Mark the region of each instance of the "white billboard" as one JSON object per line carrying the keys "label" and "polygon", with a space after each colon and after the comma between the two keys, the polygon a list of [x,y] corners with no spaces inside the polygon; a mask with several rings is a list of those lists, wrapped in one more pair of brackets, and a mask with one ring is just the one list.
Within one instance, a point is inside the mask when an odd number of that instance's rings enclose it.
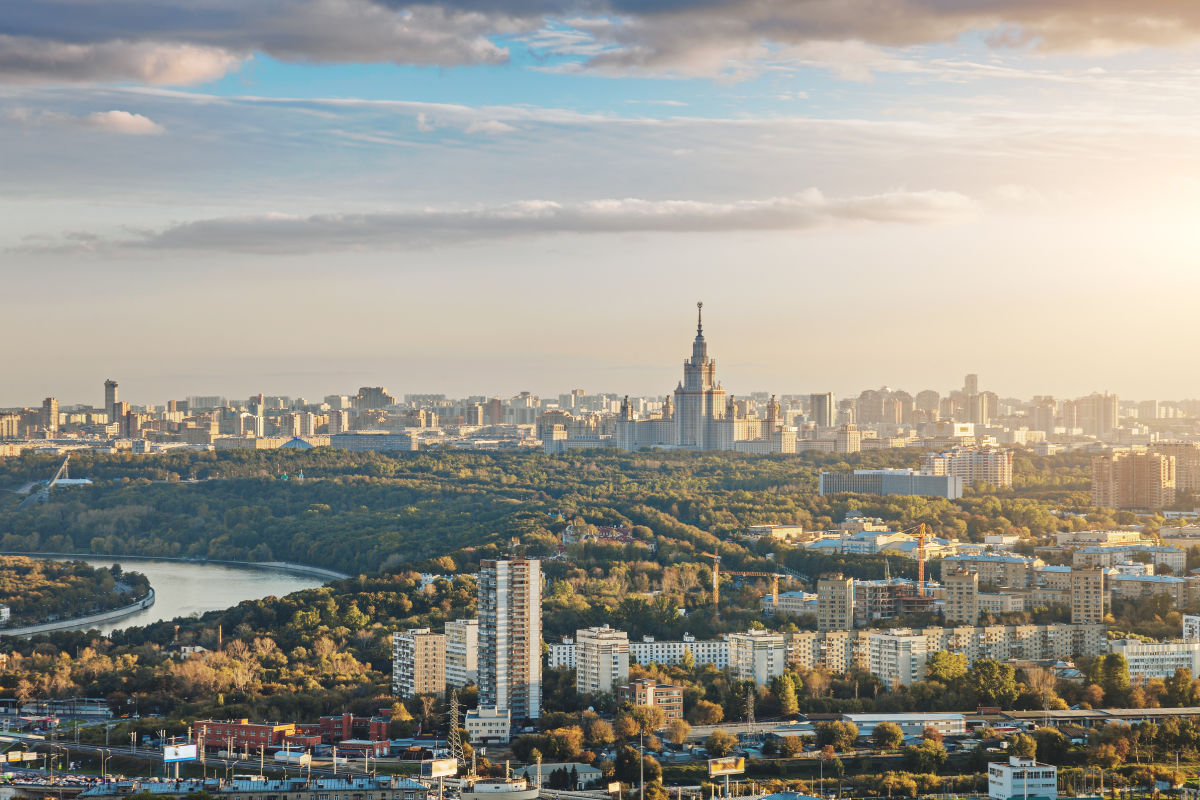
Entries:
{"label": "white billboard", "polygon": [[198,749],[196,744],[183,744],[181,745],[165,745],[163,751],[163,763],[172,763],[197,760],[198,756]]}
{"label": "white billboard", "polygon": [[458,759],[450,758],[448,759],[442,759],[426,760],[421,762],[421,777],[426,778],[431,778],[455,776],[458,770]]}

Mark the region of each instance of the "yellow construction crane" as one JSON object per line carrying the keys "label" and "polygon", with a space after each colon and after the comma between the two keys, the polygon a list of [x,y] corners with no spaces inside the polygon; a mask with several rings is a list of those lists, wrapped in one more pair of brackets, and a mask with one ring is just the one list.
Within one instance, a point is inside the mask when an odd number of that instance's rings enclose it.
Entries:
{"label": "yellow construction crane", "polygon": [[726,570],[725,574],[738,576],[771,578],[772,609],[777,611],[779,607],[779,580],[788,576],[777,573],[758,571],[738,571]]}

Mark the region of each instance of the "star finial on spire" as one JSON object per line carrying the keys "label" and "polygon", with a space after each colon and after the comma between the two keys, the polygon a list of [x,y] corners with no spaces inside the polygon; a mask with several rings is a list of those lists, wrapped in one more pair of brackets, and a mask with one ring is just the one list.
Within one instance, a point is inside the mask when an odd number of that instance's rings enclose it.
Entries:
{"label": "star finial on spire", "polygon": [[702,300],[697,302],[698,316],[698,322],[697,329],[698,335],[702,335],[702,310],[703,304]]}

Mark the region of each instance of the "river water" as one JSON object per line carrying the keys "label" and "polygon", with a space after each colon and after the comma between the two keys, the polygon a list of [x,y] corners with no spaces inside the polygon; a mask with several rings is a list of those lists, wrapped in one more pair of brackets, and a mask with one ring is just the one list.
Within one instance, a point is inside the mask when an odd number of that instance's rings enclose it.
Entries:
{"label": "river water", "polygon": [[94,567],[120,565],[123,570],[140,572],[146,575],[156,594],[156,604],[133,615],[96,626],[103,633],[232,607],[244,600],[264,598],[273,595],[279,597],[301,590],[323,585],[324,581],[318,577],[290,572],[278,568],[256,567],[115,557],[77,558],[61,560],[81,560]]}

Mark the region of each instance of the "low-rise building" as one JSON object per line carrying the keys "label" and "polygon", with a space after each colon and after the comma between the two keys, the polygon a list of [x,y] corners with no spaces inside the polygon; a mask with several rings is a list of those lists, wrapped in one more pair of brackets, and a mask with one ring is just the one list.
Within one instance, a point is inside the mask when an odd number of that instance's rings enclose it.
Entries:
{"label": "low-rise building", "polygon": [[988,764],[988,793],[991,800],[1056,800],[1058,783],[1056,766],[1037,762],[1031,758],[1009,756],[1007,764],[999,762]]}
{"label": "low-rise building", "polygon": [[203,794],[234,800],[260,800],[267,797],[276,800],[311,800],[315,797],[371,798],[371,800],[426,800],[431,789],[416,781],[402,776],[340,776],[319,778],[251,779],[205,779],[109,781],[93,785],[78,795],[92,800],[105,800],[143,794],[181,798]]}
{"label": "low-rise building", "polygon": [[511,715],[507,709],[499,709],[492,707],[481,707],[466,711],[464,727],[472,744],[506,744],[510,741],[511,733]]}
{"label": "low-rise building", "polygon": [[296,733],[296,725],[292,723],[252,723],[246,718],[226,720],[207,720],[197,721],[194,726],[199,744],[207,750],[221,750],[254,753],[281,745],[285,737]]}
{"label": "low-rise building", "polygon": [[854,723],[858,729],[860,738],[865,738],[871,735],[878,724],[887,722],[898,725],[906,736],[921,736],[926,728],[932,728],[945,736],[964,735],[966,731],[965,714],[952,712],[914,712],[893,714],[887,713],[855,714],[843,714],[841,719]]}
{"label": "low-rise building", "polygon": [[1142,642],[1137,640],[1123,639],[1109,642],[1110,652],[1122,654],[1128,663],[1130,678],[1172,677],[1177,669],[1184,668],[1190,670],[1193,675],[1200,673],[1200,640],[1188,640],[1157,642]]}
{"label": "low-rise building", "polygon": [[1095,545],[1087,546],[1074,551],[1072,564],[1076,567],[1112,567],[1119,563],[1138,560],[1139,555],[1150,560],[1158,568],[1167,567],[1172,574],[1181,575],[1185,572],[1186,560],[1186,552],[1180,548],[1134,543],[1108,545]]}

